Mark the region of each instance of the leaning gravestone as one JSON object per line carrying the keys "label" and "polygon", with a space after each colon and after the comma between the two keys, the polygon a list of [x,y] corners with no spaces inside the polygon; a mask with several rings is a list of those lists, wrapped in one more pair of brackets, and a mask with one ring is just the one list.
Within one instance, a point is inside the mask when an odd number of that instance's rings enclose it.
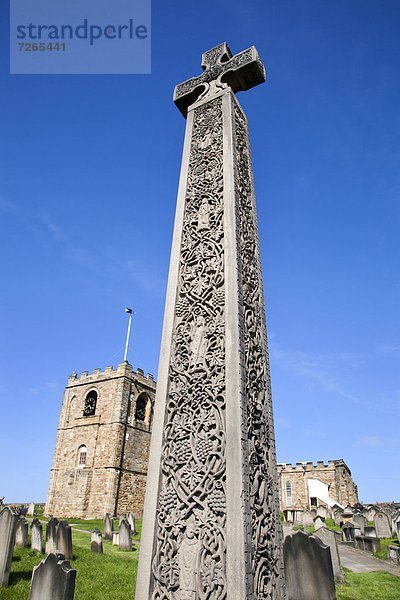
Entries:
{"label": "leaning gravestone", "polygon": [[119,526],[123,520],[126,519],[126,514],[124,513],[120,515],[119,520]]}
{"label": "leaning gravestone", "polygon": [[100,531],[98,529],[94,529],[91,533],[91,551],[95,553],[99,553],[102,554],[103,552],[102,536]]}
{"label": "leaning gravestone", "polygon": [[317,509],[317,516],[321,516],[324,520],[329,517],[329,513],[326,507],[322,505],[319,505]]}
{"label": "leaning gravestone", "polygon": [[334,576],[336,580],[341,580],[343,577],[343,572],[340,559],[338,548],[338,543],[340,540],[340,533],[331,530],[324,526],[319,528],[315,535],[317,537],[326,545],[330,547]]}
{"label": "leaning gravestone", "polygon": [[18,514],[8,507],[4,507],[0,512],[0,587],[7,586],[10,572],[15,540],[15,536],[18,519]]}
{"label": "leaning gravestone", "polygon": [[125,551],[132,551],[132,532],[129,523],[125,518],[120,522],[119,529],[119,549]]}
{"label": "leaning gravestone", "polygon": [[336,600],[336,595],[333,569],[330,548],[315,537],[300,531],[295,534],[286,538],[284,542],[284,559],[287,600]]}
{"label": "leaning gravestone", "polygon": [[368,521],[367,520],[362,514],[358,513],[359,514],[354,514],[353,517],[352,521],[355,527],[356,528],[360,530],[360,535],[364,535],[365,533],[365,529],[368,525]]}
{"label": "leaning gravestone", "polygon": [[34,516],[35,510],[35,503],[31,502],[28,507],[27,515],[30,516]]}
{"label": "leaning gravestone", "polygon": [[316,530],[324,526],[325,526],[325,518],[319,515],[317,515],[317,516],[314,520],[314,524],[315,530]]}
{"label": "leaning gravestone", "polygon": [[28,548],[28,522],[24,517],[20,517],[17,523],[15,538],[15,544],[17,547]]}
{"label": "leaning gravestone", "polygon": [[46,554],[55,553],[57,552],[57,530],[58,520],[52,516],[46,524],[46,541],[45,550]]}
{"label": "leaning gravestone", "polygon": [[334,520],[336,525],[340,525],[343,519],[343,510],[339,508],[334,511],[333,516]]}
{"label": "leaning gravestone", "polygon": [[38,565],[33,570],[31,584],[28,600],[73,600],[75,586],[76,570],[72,569],[70,563],[64,559],[64,555],[51,553]]}
{"label": "leaning gravestone", "polygon": [[127,516],[127,519],[130,525],[132,533],[132,535],[135,535],[136,533],[136,522],[135,515],[131,512],[129,512]]}
{"label": "leaning gravestone", "polygon": [[113,538],[113,533],[114,527],[113,520],[107,512],[104,519],[103,531],[104,529],[104,539],[108,540],[112,540]]}
{"label": "leaning gravestone", "polygon": [[73,556],[72,549],[72,533],[71,528],[66,521],[60,521],[57,526],[56,531],[56,542],[57,552],[63,554],[66,560],[72,560]]}
{"label": "leaning gravestone", "polygon": [[391,529],[390,525],[389,520],[386,514],[379,511],[375,513],[374,519],[376,532],[378,538],[391,538]]}
{"label": "leaning gravestone", "polygon": [[309,511],[304,511],[304,513],[302,515],[302,522],[303,526],[310,526],[314,524],[314,515]]}
{"label": "leaning gravestone", "polygon": [[42,525],[38,519],[34,518],[31,524],[30,530],[31,536],[31,546],[32,550],[35,550],[41,553],[43,552],[42,539]]}

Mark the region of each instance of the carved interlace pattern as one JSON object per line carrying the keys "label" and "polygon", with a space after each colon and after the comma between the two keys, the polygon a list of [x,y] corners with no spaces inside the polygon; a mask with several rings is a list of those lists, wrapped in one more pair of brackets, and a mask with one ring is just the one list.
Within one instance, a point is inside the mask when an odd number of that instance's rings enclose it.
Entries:
{"label": "carved interlace pattern", "polygon": [[225,501],[225,370],[223,206],[223,160],[222,99],[218,98],[195,110],[190,155],[173,336],[169,374],[169,388],[161,464],[162,477],[157,516],[157,535],[152,568],[153,575],[152,600],[163,600],[178,597],[182,600],[224,600],[226,596],[225,556],[226,552],[225,533],[226,514]]}
{"label": "carved interlace pattern", "polygon": [[258,232],[249,142],[246,121],[236,101],[234,101],[234,121],[233,125],[235,154],[235,185],[238,198],[237,206],[240,236],[240,255],[242,283],[243,321],[247,407],[248,405],[247,425],[250,489],[250,499],[252,552],[253,595],[258,600],[276,600],[284,597],[282,572],[283,568],[280,539],[278,493],[277,489],[275,447],[267,341],[261,271],[259,253]]}

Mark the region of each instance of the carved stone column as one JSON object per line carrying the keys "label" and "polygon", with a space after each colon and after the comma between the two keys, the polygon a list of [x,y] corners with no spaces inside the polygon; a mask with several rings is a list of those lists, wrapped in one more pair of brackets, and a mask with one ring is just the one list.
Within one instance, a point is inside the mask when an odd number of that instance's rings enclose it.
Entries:
{"label": "carved stone column", "polygon": [[222,44],[203,55],[204,74],[176,87],[175,100],[187,120],[165,312],[136,594],[136,600],[250,600],[284,598],[283,567],[267,342],[252,171],[246,118],[233,93],[264,81],[265,73],[254,47],[232,58],[228,45]]}

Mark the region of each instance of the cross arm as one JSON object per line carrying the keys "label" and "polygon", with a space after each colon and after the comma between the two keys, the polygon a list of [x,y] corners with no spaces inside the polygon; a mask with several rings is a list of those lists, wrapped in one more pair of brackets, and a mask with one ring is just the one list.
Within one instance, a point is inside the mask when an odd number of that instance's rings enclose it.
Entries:
{"label": "cross arm", "polygon": [[[197,77],[192,78],[176,86],[174,92],[174,102],[185,117],[189,106],[195,102],[198,98],[207,88],[212,81],[216,81],[217,84],[227,84],[235,92],[244,91],[266,81],[266,74],[264,66],[258,54],[257,49],[253,46],[242,52],[232,57],[232,55],[227,44],[222,44],[214,50],[224,48],[224,52],[220,52],[219,57],[214,58],[213,62],[208,64],[203,62],[204,73]],[[203,55],[203,57],[211,53],[211,51]]]}

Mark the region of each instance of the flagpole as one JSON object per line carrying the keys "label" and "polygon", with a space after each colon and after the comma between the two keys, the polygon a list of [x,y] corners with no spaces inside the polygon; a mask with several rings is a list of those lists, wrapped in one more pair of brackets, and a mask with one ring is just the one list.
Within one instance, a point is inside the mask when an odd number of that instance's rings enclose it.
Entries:
{"label": "flagpole", "polygon": [[124,362],[126,362],[127,358],[129,343],[131,329],[131,325],[133,310],[129,308],[125,308],[125,312],[129,314],[128,325],[126,340],[124,356]]}

